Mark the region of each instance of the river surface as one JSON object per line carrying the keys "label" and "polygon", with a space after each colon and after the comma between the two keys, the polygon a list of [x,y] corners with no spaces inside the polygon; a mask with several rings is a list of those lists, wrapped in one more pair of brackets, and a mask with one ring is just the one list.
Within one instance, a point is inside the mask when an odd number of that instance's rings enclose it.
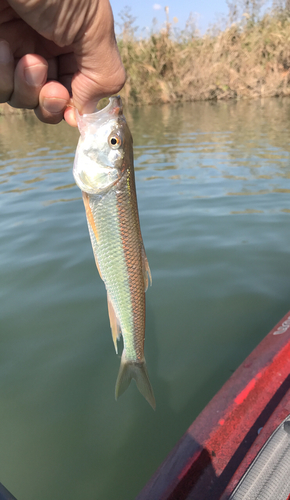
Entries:
{"label": "river surface", "polygon": [[73,182],[72,167],[79,132],[62,123],[55,127],[39,123],[33,115],[0,117],[0,480],[18,500],[82,500],[132,500],[193,420],[242,361],[290,308],[290,100],[217,103],[196,103],[171,106],[126,109],[126,114],[134,139],[137,189],[142,232],[154,283],[147,293],[146,360],[158,407],[154,412],[133,384],[116,403],[114,389],[120,361],[115,353],[109,326],[105,289],[95,267],[80,191]]}

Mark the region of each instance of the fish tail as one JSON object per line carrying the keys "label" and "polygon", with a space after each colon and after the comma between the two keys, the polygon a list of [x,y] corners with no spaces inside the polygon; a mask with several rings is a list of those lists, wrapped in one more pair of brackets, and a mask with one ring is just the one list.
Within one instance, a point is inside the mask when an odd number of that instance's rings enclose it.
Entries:
{"label": "fish tail", "polygon": [[132,379],[134,379],[140,392],[145,398],[154,410],[156,406],[155,399],[152,387],[149,378],[147,370],[146,365],[145,359],[141,362],[128,361],[125,356],[123,350],[120,367],[116,383],[115,392],[115,396],[116,400],[123,394],[128,387]]}

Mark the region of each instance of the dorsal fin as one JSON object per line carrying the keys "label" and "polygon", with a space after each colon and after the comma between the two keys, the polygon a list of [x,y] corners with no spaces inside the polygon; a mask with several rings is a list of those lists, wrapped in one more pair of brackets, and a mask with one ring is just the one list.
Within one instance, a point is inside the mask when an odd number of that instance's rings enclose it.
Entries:
{"label": "dorsal fin", "polygon": [[142,266],[144,282],[144,286],[145,292],[147,291],[149,282],[150,280],[150,287],[152,284],[152,278],[150,269],[144,246],[142,241]]}

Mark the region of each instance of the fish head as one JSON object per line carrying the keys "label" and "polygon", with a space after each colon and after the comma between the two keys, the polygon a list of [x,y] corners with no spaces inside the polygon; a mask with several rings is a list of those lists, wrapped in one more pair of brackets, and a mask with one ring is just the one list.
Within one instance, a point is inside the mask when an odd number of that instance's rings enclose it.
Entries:
{"label": "fish head", "polygon": [[73,171],[76,183],[81,190],[89,194],[102,194],[112,187],[121,177],[125,170],[126,160],[126,156],[132,152],[132,138],[123,113],[122,103],[120,97],[111,97],[108,105],[101,110],[94,113],[81,115],[78,116],[78,126],[81,134],[77,148]]}

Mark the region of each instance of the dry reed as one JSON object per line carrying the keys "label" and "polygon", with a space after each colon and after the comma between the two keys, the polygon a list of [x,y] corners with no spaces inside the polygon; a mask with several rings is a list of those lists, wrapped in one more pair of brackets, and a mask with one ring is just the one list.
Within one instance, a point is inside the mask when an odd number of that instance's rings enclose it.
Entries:
{"label": "dry reed", "polygon": [[[146,39],[135,39],[134,30],[124,31],[119,41],[119,48],[127,74],[127,82],[121,94],[127,103],[150,104],[181,101],[278,96],[290,95],[290,20],[288,9],[276,7],[259,18],[252,12],[244,12],[240,22],[233,23],[223,30],[217,29],[209,31],[202,37],[195,30],[182,32],[174,37],[172,27],[168,21],[165,28],[156,34],[152,34]],[[247,0],[246,5],[254,6]]]}

